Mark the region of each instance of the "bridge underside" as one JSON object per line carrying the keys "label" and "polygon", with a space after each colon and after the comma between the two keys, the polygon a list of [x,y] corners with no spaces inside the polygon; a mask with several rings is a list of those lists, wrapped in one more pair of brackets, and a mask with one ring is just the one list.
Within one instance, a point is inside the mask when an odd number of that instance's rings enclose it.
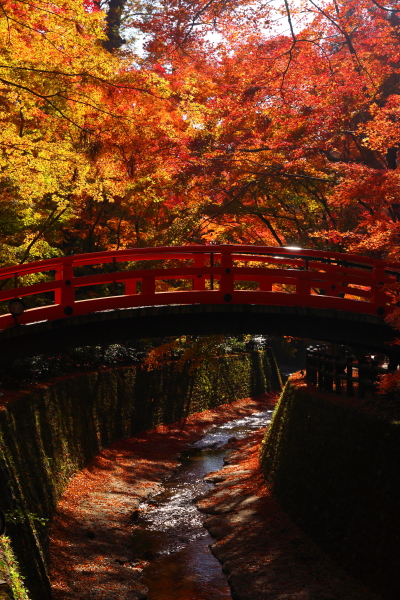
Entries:
{"label": "bridge underside", "polygon": [[399,352],[400,347],[389,347],[386,342],[393,340],[395,333],[380,316],[299,306],[239,305],[179,305],[155,306],[98,312],[87,315],[12,327],[0,332],[0,363],[6,364],[15,359],[42,354],[51,355],[76,347],[130,342],[140,338],[173,336],[189,334],[195,335],[220,334],[254,334],[287,335],[349,345],[359,353],[380,352],[387,354]]}

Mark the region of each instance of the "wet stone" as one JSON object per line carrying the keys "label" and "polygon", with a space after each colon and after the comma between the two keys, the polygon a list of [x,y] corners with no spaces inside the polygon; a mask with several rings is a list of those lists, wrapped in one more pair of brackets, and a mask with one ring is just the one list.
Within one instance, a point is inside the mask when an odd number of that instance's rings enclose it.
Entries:
{"label": "wet stone", "polygon": [[212,483],[222,482],[226,480],[226,476],[217,475],[213,475],[211,472],[211,474],[207,474],[203,479],[204,481]]}

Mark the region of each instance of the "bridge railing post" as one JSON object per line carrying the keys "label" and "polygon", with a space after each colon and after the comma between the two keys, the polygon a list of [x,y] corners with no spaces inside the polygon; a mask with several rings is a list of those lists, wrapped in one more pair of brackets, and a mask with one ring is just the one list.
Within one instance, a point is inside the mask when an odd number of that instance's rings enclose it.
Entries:
{"label": "bridge railing post", "polygon": [[340,356],[336,355],[338,356],[335,356],[335,390],[336,394],[340,395],[342,391],[342,386],[344,374],[344,369],[346,365],[346,361],[342,360]]}
{"label": "bridge railing post", "polygon": [[62,287],[55,290],[55,304],[58,304],[64,307],[64,311],[66,315],[72,314],[75,301],[75,288],[73,284],[74,274],[73,259],[72,256],[70,260],[64,259],[62,265],[56,269],[56,281],[62,281]]}
{"label": "bridge railing post", "polygon": [[325,376],[324,369],[324,355],[322,350],[319,346],[318,354],[317,352],[318,368],[318,388],[322,391],[324,391],[324,380]]}
{"label": "bridge railing post", "polygon": [[262,291],[272,291],[273,287],[272,281],[271,277],[265,276],[261,276],[263,277],[260,277],[259,285],[259,289]]}
{"label": "bridge railing post", "polygon": [[[211,271],[210,278],[210,290],[214,290],[214,275],[213,271]],[[214,253],[212,252],[210,252],[210,268],[213,269],[214,265]]]}
{"label": "bridge railing post", "polygon": [[220,280],[220,284],[219,289],[225,292],[233,292],[234,288],[234,276],[232,270],[232,250],[228,247],[223,248],[221,255],[221,266],[223,270]]}
{"label": "bridge railing post", "polygon": [[333,392],[333,355],[326,353],[324,356],[324,391],[329,392]]}
{"label": "bridge railing post", "polygon": [[375,359],[371,361],[371,388],[374,393],[375,389],[375,385],[377,380],[377,376],[379,371],[379,361]]}
{"label": "bridge railing post", "polygon": [[314,386],[317,386],[319,377],[318,370],[318,351],[317,347],[314,347],[312,355],[312,362],[313,366],[312,375],[312,382]]}
{"label": "bridge railing post", "polygon": [[311,287],[309,279],[303,278],[301,276],[301,271],[299,271],[298,280],[297,278],[296,285],[296,293],[300,296],[310,296]]}
{"label": "bridge railing post", "polygon": [[319,371],[319,349],[320,347],[318,345],[314,347],[313,357],[314,365],[314,384],[317,388],[318,387],[320,378]]}
{"label": "bridge railing post", "polygon": [[143,277],[142,280],[142,286],[141,293],[144,294],[149,294],[154,295],[155,293],[155,277],[149,277],[151,276],[147,277]]}
{"label": "bridge railing post", "polygon": [[308,356],[308,366],[309,364],[308,371],[309,371],[308,378],[313,386],[317,386],[318,382],[318,351],[316,347],[311,347]]}
{"label": "bridge railing post", "polygon": [[329,282],[327,287],[326,294],[328,296],[334,297],[338,297],[338,285],[340,285],[336,282]]}
{"label": "bridge railing post", "polygon": [[353,380],[353,356],[351,356],[346,358],[346,396],[349,397],[353,397],[354,395]]}
{"label": "bridge railing post", "polygon": [[382,308],[385,308],[386,303],[388,296],[381,290],[384,284],[385,278],[385,269],[381,265],[381,260],[376,259],[374,262],[374,266],[372,274],[372,278],[374,282],[373,286],[371,290],[372,294],[371,300],[376,304],[380,304]]}
{"label": "bridge railing post", "polygon": [[399,363],[397,359],[395,357],[391,356],[389,356],[389,361],[387,369],[388,373],[392,373],[396,371]]}
{"label": "bridge railing post", "polygon": [[364,357],[359,357],[357,363],[358,361],[358,396],[361,400],[365,398],[366,391],[368,387],[368,380],[367,382],[368,377],[369,365],[367,359]]}
{"label": "bridge railing post", "polygon": [[[112,292],[113,296],[117,295],[117,283],[115,279],[114,279],[112,283]],[[113,257],[113,264],[112,262],[113,268],[113,273],[116,273],[118,268],[117,263],[116,257]]]}
{"label": "bridge railing post", "polygon": [[[205,278],[204,274],[202,275],[196,275],[193,279],[193,290],[199,290],[197,291],[205,290]],[[196,268],[200,268],[204,267],[205,261],[205,256],[202,254],[198,255],[195,255],[194,260],[194,267]]]}
{"label": "bridge railing post", "polygon": [[124,291],[125,295],[136,295],[137,293],[137,280],[135,279],[129,279],[125,281],[124,286]]}
{"label": "bridge railing post", "polygon": [[313,349],[312,347],[308,347],[306,351],[306,377],[307,381],[313,384]]}
{"label": "bridge railing post", "polygon": [[319,375],[318,370],[319,366],[318,353],[318,346],[314,346],[313,353],[313,385],[317,387],[318,385]]}
{"label": "bridge railing post", "polygon": [[312,347],[308,347],[306,358],[306,375],[307,379],[312,385],[316,386],[318,378],[318,361],[317,352],[316,348]]}

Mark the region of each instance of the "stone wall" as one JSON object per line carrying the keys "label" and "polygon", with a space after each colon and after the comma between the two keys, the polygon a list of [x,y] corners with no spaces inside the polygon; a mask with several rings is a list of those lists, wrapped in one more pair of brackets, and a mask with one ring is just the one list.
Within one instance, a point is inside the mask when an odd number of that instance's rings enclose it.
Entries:
{"label": "stone wall", "polygon": [[0,407],[0,504],[7,517],[7,531],[30,597],[36,600],[48,600],[51,596],[46,567],[47,524],[70,478],[104,447],[118,439],[125,438],[163,423],[174,422],[190,414],[236,400],[279,388],[280,378],[273,355],[269,351],[222,357],[211,363],[205,362],[191,374],[188,368],[178,373],[171,364],[160,370],[147,371],[138,366],[106,370],[66,377],[17,396],[14,400]]}
{"label": "stone wall", "polygon": [[397,600],[400,596],[400,480],[399,476],[400,458],[400,422],[381,418],[354,399],[341,398],[332,394],[323,394],[306,384],[299,375],[294,375],[287,383],[275,411],[273,419],[260,450],[262,468],[266,479],[279,503],[299,526],[318,542],[320,546],[348,571],[388,600]]}

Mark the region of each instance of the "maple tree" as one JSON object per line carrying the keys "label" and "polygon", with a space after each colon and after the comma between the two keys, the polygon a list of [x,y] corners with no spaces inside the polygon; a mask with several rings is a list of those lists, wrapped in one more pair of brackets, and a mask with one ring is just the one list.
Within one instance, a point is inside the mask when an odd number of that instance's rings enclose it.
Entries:
{"label": "maple tree", "polygon": [[[281,7],[243,2],[165,0],[157,4],[136,0],[38,2],[34,5],[10,0],[3,3],[0,16],[2,109],[1,252],[3,265],[73,251],[90,251],[128,246],[218,241],[339,248],[364,252],[377,250],[396,258],[399,220],[397,152],[399,143],[399,11],[394,0],[382,5],[374,0],[331,2],[282,3]],[[126,38],[143,35],[144,52],[139,56]],[[275,17],[288,20],[288,32],[274,32]]]}
{"label": "maple tree", "polygon": [[[260,43],[260,36],[242,39],[233,56],[228,56],[215,78],[222,93],[215,97],[212,108],[216,119],[208,118],[213,130],[218,129],[218,138],[212,135],[202,156],[208,172],[214,176],[212,183],[218,202],[210,207],[223,231],[235,229],[250,241],[285,244],[295,242],[299,245],[319,247],[326,244],[333,248],[361,251],[381,250],[388,256],[397,257],[398,213],[397,197],[398,173],[395,161],[398,139],[393,107],[397,106],[398,78],[398,17],[370,2],[358,3],[327,4],[321,11],[311,2],[312,19],[300,33]],[[203,130],[199,136],[205,142]]]}
{"label": "maple tree", "polygon": [[[399,258],[400,203],[398,199],[399,173],[397,157],[400,146],[400,10],[394,0],[382,4],[376,0],[304,0],[294,3],[285,0],[279,5],[223,0],[163,0],[155,4],[144,0],[62,0],[28,3],[24,0],[3,0],[0,13],[1,160],[0,197],[0,259],[3,266],[68,253],[138,246],[217,242],[237,242],[339,249]],[[276,18],[287,24],[286,32],[276,27]],[[142,52],[135,51],[135,39],[140,41]]]}
{"label": "maple tree", "polygon": [[[104,48],[104,14],[88,2],[77,7],[77,2],[37,3],[34,7],[22,1],[3,3],[0,18],[1,61],[0,65],[1,105],[3,125],[0,135],[1,153],[0,210],[2,223],[1,242],[1,259],[4,264],[23,262],[67,252],[73,246],[89,251],[120,244],[118,240],[124,215],[131,220],[132,214],[139,211],[136,221],[140,222],[141,212],[151,207],[156,211],[159,200],[154,184],[167,185],[174,166],[174,154],[181,143],[175,133],[177,116],[172,113],[169,84],[152,71],[136,69],[132,64],[125,63]],[[164,159],[167,154],[173,156],[169,163]]]}
{"label": "maple tree", "polygon": [[[383,6],[373,0],[317,3],[310,0],[291,8],[287,2],[282,4],[283,15],[289,20],[288,34],[272,35],[273,7],[258,4],[217,2],[176,2],[171,0],[154,5],[130,1],[119,3],[126,22],[146,34],[146,65],[152,65],[176,89],[175,96],[195,130],[187,131],[187,157],[181,155],[181,170],[169,205],[196,206],[198,222],[186,240],[252,241],[282,245],[293,241],[306,246],[330,245],[336,248],[360,251],[380,250],[392,256],[396,254],[398,208],[395,195],[397,184],[396,159],[398,136],[395,125],[398,88],[398,49],[399,21],[397,3],[390,2]],[[215,32],[220,36],[218,43],[211,44],[207,36]],[[187,198],[182,192],[182,179],[190,193]],[[304,24],[293,25],[299,15]]]}

